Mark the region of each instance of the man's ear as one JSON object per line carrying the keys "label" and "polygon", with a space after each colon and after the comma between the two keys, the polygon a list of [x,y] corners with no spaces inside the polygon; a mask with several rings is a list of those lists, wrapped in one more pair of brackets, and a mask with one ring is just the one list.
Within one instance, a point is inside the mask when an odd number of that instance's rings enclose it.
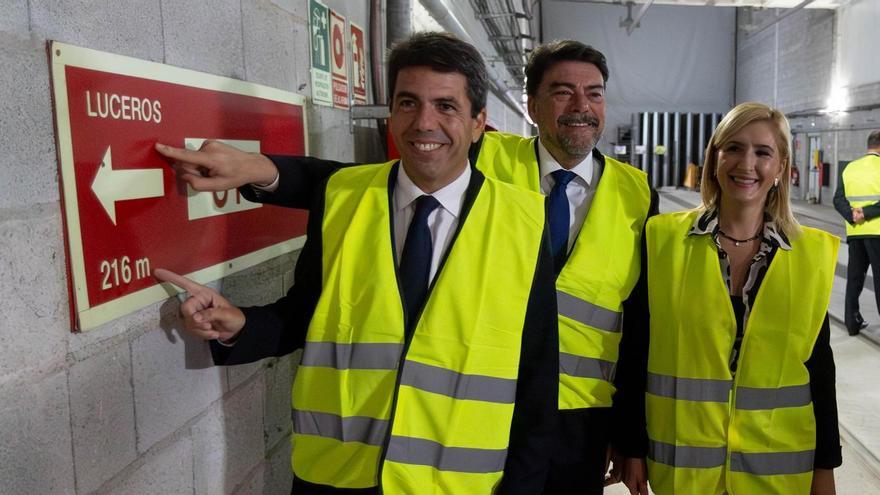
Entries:
{"label": "man's ear", "polygon": [[535,113],[535,100],[530,94],[527,99],[527,109],[529,116],[532,121],[532,122],[536,122]]}
{"label": "man's ear", "polygon": [[475,119],[475,123],[474,128],[472,134],[472,144],[478,141],[482,135],[485,129],[487,115],[487,111],[484,107],[478,114]]}

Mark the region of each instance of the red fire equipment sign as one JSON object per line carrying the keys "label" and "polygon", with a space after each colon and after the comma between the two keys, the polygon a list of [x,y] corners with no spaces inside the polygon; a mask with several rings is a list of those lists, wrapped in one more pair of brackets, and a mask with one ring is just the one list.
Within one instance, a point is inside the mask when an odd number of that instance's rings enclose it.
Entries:
{"label": "red fire equipment sign", "polygon": [[204,284],[300,247],[304,241],[306,213],[248,202],[235,190],[198,193],[176,180],[174,172],[153,147],[155,142],[197,149],[205,139],[220,140],[244,150],[272,154],[307,154],[303,98],[296,94],[241,81],[53,42],[50,49],[57,140],[73,328],[84,331],[168,297],[169,289],[157,283],[150,274],[155,267],[169,268]]}
{"label": "red fire equipment sign", "polygon": [[330,10],[330,25],[331,67],[333,94],[333,107],[346,109],[349,108],[348,67],[347,61],[348,53],[345,38],[345,18],[336,11]]}

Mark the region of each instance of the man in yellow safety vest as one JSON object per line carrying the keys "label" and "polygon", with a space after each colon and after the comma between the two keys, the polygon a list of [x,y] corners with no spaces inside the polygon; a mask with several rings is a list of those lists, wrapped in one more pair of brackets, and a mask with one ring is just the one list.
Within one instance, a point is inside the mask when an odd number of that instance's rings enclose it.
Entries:
{"label": "man in yellow safety vest", "polygon": [[[490,178],[469,166],[468,147],[482,136],[486,114],[487,77],[484,64],[474,47],[443,33],[421,33],[394,47],[389,57],[390,130],[403,159],[380,164],[353,166],[334,171],[311,198],[308,237],[297,264],[294,284],[285,298],[265,307],[237,308],[215,291],[166,270],[156,270],[157,278],[184,287],[191,295],[181,307],[186,329],[210,342],[216,364],[240,364],[305,348],[293,387],[294,446],[292,456],[295,493],[371,494],[376,493],[542,493],[556,431],[558,347],[554,276],[547,235],[543,196]],[[199,190],[212,175],[211,164],[200,161],[206,154],[156,145],[159,151],[176,160],[178,176]],[[246,182],[269,183],[276,174],[268,159],[268,173],[257,164]]]}

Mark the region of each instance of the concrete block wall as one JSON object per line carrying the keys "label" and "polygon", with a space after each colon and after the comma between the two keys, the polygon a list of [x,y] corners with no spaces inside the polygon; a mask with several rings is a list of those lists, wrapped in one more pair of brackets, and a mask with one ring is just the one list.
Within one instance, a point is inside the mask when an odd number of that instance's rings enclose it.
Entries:
{"label": "concrete block wall", "polygon": [[779,23],[779,56],[777,104],[784,111],[795,111],[795,109],[824,108],[828,99],[831,83],[831,70],[824,69],[832,67],[834,47],[833,39],[834,11],[819,9],[806,9],[799,15],[793,15]]}
{"label": "concrete block wall", "polygon": [[737,29],[735,87],[735,97],[736,103],[748,101],[760,101],[772,105],[776,105],[776,32],[774,28],[769,28],[761,32],[748,35],[741,29]]}
{"label": "concrete block wall", "polygon": [[[177,299],[166,300],[82,334],[70,334],[65,256],[46,41],[53,40],[259,83],[310,96],[306,0],[7,0],[0,15],[0,136],[0,283],[0,493],[5,495],[58,494],[157,494],[288,493],[290,484],[290,388],[298,355],[225,369],[211,366],[207,345],[182,334]],[[382,146],[374,124],[358,125],[352,134],[347,111],[307,105],[309,149],[313,155],[344,161],[374,161],[382,159]],[[215,283],[236,305],[263,304],[279,298],[290,285],[297,254],[292,252]],[[368,2],[328,0],[326,4],[368,29]]]}
{"label": "concrete block wall", "polygon": [[[825,107],[831,82],[834,47],[834,11],[822,9],[804,9],[759,32],[749,33],[743,29],[743,19],[747,17],[741,15],[737,33],[736,102],[759,101],[778,107],[786,113]],[[752,13],[752,23],[768,24],[786,11],[776,9]]]}
{"label": "concrete block wall", "polygon": [[[801,175],[801,187],[793,189],[791,196],[802,199],[806,197],[809,160],[808,144],[812,135],[820,138],[823,161],[831,165],[829,181],[822,189],[821,202],[830,205],[837,185],[838,161],[849,161],[864,155],[866,137],[872,129],[880,129],[880,109],[874,108],[880,100],[880,81],[875,81],[852,88],[846,88],[849,108],[856,109],[842,113],[830,114],[825,112],[833,88],[839,53],[838,41],[840,33],[845,30],[865,27],[846,25],[836,10],[804,9],[786,18],[760,33],[749,34],[743,29],[744,19],[748,18],[743,9],[739,9],[739,24],[737,32],[736,81],[736,102],[759,101],[775,106],[789,115],[795,144],[794,158]],[[785,11],[770,9],[753,13],[753,21],[769,22]],[[858,18],[852,18],[847,22],[868,22]],[[880,10],[880,3],[869,7]]]}

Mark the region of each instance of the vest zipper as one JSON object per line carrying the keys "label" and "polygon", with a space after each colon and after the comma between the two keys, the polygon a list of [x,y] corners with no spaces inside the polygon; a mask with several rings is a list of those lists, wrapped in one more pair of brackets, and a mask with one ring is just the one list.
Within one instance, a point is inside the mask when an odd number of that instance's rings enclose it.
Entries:
{"label": "vest zipper", "polygon": [[[730,483],[731,469],[730,470],[731,454],[731,436],[734,431],[733,426],[736,417],[736,400],[738,383],[741,376],[740,362],[742,362],[742,356],[745,346],[748,333],[748,315],[744,313],[743,320],[743,335],[737,355],[737,364],[736,371],[732,373],[731,387],[728,402],[727,444],[725,450],[724,481],[725,487],[725,493],[731,493],[732,487]],[[727,305],[733,318],[736,323],[736,317],[730,297],[727,297]],[[737,435],[737,442],[739,442],[738,433]]]}
{"label": "vest zipper", "polygon": [[[404,340],[403,347],[398,364],[397,372],[388,422],[388,427],[386,435],[384,439],[379,458],[377,478],[377,482],[379,494],[384,494],[384,489],[382,482],[382,475],[384,468],[384,464],[393,429],[400,384],[402,377],[403,368],[413,336],[416,330],[417,324],[425,307],[430,299],[434,286],[436,280],[444,263],[447,252],[440,264],[434,278],[431,282],[422,304],[418,311],[411,331],[407,331],[410,327],[410,323],[407,319],[405,308],[405,304],[402,305],[404,320]],[[395,274],[398,284],[398,290],[401,302],[404,303],[403,293],[400,289],[401,285],[400,274],[395,261]]]}
{"label": "vest zipper", "polygon": [[[456,228],[452,235],[446,251],[441,258],[436,272],[430,283],[421,306],[418,311],[411,332],[406,332],[410,327],[410,323],[407,319],[396,251],[394,248],[395,244],[393,217],[390,223],[390,236],[395,274],[404,322],[404,341],[397,372],[388,422],[388,429],[382,445],[378,461],[377,482],[378,494],[384,494],[384,488],[382,482],[382,475],[393,428],[403,367],[413,337],[422,314],[430,299],[436,282],[443,270],[448,257],[454,246],[470,210],[482,185],[482,178],[476,169],[472,169],[472,176],[467,188]],[[389,175],[388,191],[393,191],[393,186],[396,179],[397,169]],[[388,212],[394,212],[391,192],[388,196]],[[394,166],[399,167],[400,161]]]}

